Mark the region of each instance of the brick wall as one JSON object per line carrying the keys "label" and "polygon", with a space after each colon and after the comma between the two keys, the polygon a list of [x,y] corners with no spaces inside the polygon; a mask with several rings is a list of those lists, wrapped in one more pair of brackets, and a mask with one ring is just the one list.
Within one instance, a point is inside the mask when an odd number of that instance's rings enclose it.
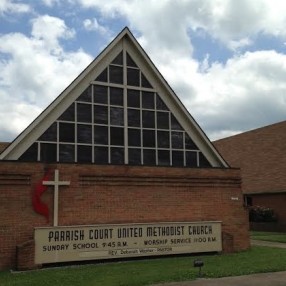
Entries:
{"label": "brick wall", "polygon": [[[31,248],[33,248],[33,227],[52,225],[53,192],[49,190],[41,197],[50,207],[50,222],[46,222],[44,217],[34,212],[31,201],[31,196],[36,184],[41,180],[46,168],[59,169],[60,175],[60,180],[71,180],[71,186],[60,187],[59,202],[59,225],[84,225],[118,223],[134,223],[187,221],[222,221],[223,243],[223,250],[227,252],[243,250],[249,248],[248,225],[248,216],[244,208],[240,184],[240,172],[236,169],[200,169],[148,167],[110,166],[79,165],[69,164],[47,165],[36,163],[2,162],[0,164],[0,269],[11,268],[32,268],[33,252],[31,255]],[[25,245],[30,251],[26,250]],[[18,245],[18,254],[16,250]]]}

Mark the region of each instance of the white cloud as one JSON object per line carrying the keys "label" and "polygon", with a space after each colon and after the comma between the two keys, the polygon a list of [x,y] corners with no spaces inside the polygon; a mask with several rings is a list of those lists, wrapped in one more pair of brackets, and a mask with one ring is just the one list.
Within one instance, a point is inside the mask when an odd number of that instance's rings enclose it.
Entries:
{"label": "white cloud", "polygon": [[9,141],[15,138],[15,135],[17,135],[34,119],[40,114],[41,110],[38,106],[31,104],[25,102],[18,99],[7,92],[0,90],[0,96],[2,104],[0,106],[0,127],[1,141],[6,140],[4,141]]}
{"label": "white cloud", "polygon": [[114,17],[117,15],[121,15],[126,17],[130,23],[131,27],[141,32],[148,39],[149,47],[154,49],[154,50],[159,48],[164,50],[166,49],[176,51],[181,54],[188,54],[192,53],[192,48],[188,34],[188,25],[189,18],[183,2],[179,6],[177,1],[159,1],[155,0],[145,1],[134,1],[130,0],[122,1],[116,0],[112,1],[88,0],[76,0],[82,5],[87,8],[93,7],[99,10],[104,17]]}
{"label": "white cloud", "polygon": [[96,18],[92,18],[94,19],[86,19],[83,21],[83,25],[86,30],[90,31],[94,31],[98,32],[102,35],[109,35],[110,33],[109,29],[99,24],[99,23]]}
{"label": "white cloud", "polygon": [[60,1],[58,0],[41,0],[44,4],[45,5],[51,7],[55,5],[56,4],[60,4]]}
{"label": "white cloud", "polygon": [[0,15],[6,13],[26,13],[31,11],[31,9],[29,5],[20,3],[15,3],[15,1],[11,0],[0,0]]}
{"label": "white cloud", "polygon": [[31,34],[34,39],[41,41],[41,43],[45,45],[45,48],[49,51],[57,52],[61,52],[61,48],[59,43],[59,39],[67,39],[71,38],[75,36],[75,30],[67,28],[64,21],[61,19],[47,15],[44,15],[39,17],[32,20],[32,30]]}
{"label": "white cloud", "polygon": [[284,39],[286,36],[285,23],[286,25],[286,2],[281,0],[251,0],[188,0],[181,1],[167,0],[162,1],[152,0],[141,1],[131,0],[111,0],[107,1],[95,0],[73,0],[86,8],[96,8],[106,17],[113,17],[118,14],[125,15],[130,22],[132,28],[134,27],[144,34],[149,34],[151,38],[153,34],[160,35],[162,41],[169,39],[177,40],[172,42],[168,41],[169,44],[174,45],[174,42],[178,44],[186,44],[186,31],[190,29],[194,30],[199,29],[203,29],[214,38],[218,39],[231,48],[230,41],[238,42],[258,33],[263,33],[269,35],[273,35]]}
{"label": "white cloud", "polygon": [[242,38],[242,39],[235,41],[229,41],[228,46],[231,50],[235,51],[240,49],[243,48],[244,48],[253,44],[253,40],[252,42],[249,38]]}
{"label": "white cloud", "polygon": [[0,36],[0,53],[7,55],[5,60],[0,61],[1,118],[0,125],[0,133],[7,133],[7,128],[12,129],[14,136],[38,115],[42,109],[49,105],[54,98],[91,62],[91,57],[81,50],[70,52],[65,51],[60,44],[60,39],[65,39],[75,35],[73,30],[69,29],[62,20],[53,17],[45,16],[40,16],[32,21],[32,35],[29,37],[20,33],[8,34]]}
{"label": "white cloud", "polygon": [[201,75],[201,81],[193,82],[197,96],[192,100],[185,98],[185,103],[189,109],[202,124],[209,135],[214,139],[226,134],[230,135],[236,133],[272,123],[285,120],[286,108],[286,55],[278,53],[274,51],[260,51],[256,52],[248,52],[244,54],[228,60],[225,65],[217,63],[210,66],[206,73]]}
{"label": "white cloud", "polygon": [[189,111],[202,127],[205,132],[213,139],[220,138],[258,127],[284,120],[286,120],[286,55],[278,53],[274,51],[259,51],[257,52],[248,52],[230,59],[225,64],[217,63],[209,64],[206,58],[201,67],[197,61],[187,57],[176,57],[169,53],[169,61],[163,61],[159,56],[155,55],[156,59],[159,59],[159,69],[180,98]]}

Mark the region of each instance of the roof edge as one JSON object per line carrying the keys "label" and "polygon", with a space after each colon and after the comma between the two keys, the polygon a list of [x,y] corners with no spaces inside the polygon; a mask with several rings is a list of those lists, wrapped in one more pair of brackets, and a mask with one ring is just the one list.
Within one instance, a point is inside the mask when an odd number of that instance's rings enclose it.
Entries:
{"label": "roof edge", "polygon": [[108,53],[108,51],[112,49],[126,34],[130,35],[131,33],[127,26],[126,26],[99,54],[69,85],[44,109],[23,131],[10,143],[10,145],[5,148],[0,154],[0,160],[7,158],[11,153],[21,142],[29,133],[33,130],[34,126],[38,125],[55,106],[62,101],[65,96],[77,86],[85,77],[96,65],[96,63]]}
{"label": "roof edge", "polygon": [[12,159],[17,156],[17,151],[19,154],[20,145],[25,139],[28,143],[28,137],[41,122],[45,120],[46,116],[48,116],[53,109],[57,107],[59,103],[65,99],[67,95],[73,91],[89,74],[104,57],[121,41],[123,37],[127,36],[139,51],[154,73],[162,83],[167,92],[173,97],[174,101],[183,112],[192,125],[199,139],[203,143],[205,150],[210,157],[213,167],[222,167],[229,168],[229,166],[220,154],[204,132],[183,104],[182,102],[173,90],[157,68],[131,32],[128,27],[125,27],[97,57],[76,77],[68,87],[64,89],[46,109],[37,117],[35,119],[24,131],[20,133],[4,151],[0,155],[0,160],[7,159]]}

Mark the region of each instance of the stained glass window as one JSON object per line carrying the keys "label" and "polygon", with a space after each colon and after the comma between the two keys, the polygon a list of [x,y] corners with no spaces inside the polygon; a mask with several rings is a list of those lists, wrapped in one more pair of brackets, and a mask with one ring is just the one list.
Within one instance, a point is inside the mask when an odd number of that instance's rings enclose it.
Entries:
{"label": "stained glass window", "polygon": [[210,167],[211,165],[187,132],[183,128],[179,121],[164,101],[164,97],[155,90],[135,59],[127,52],[121,51],[111,62],[78,97],[58,118],[53,124],[49,126],[32,146],[19,158],[24,161],[61,162],[68,162],[102,164],[113,164],[118,165],[123,164],[157,166],[194,167]]}
{"label": "stained glass window", "polygon": [[77,162],[80,163],[92,163],[92,148],[91,146],[81,145],[77,145]]}

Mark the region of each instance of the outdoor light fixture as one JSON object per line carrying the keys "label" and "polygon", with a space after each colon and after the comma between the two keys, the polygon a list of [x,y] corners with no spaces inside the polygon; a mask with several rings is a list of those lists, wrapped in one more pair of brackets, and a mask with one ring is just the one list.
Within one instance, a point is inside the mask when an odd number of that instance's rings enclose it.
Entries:
{"label": "outdoor light fixture", "polygon": [[194,261],[194,267],[200,268],[199,269],[199,277],[201,277],[201,269],[204,265],[204,262],[201,260],[197,259],[195,260]]}

